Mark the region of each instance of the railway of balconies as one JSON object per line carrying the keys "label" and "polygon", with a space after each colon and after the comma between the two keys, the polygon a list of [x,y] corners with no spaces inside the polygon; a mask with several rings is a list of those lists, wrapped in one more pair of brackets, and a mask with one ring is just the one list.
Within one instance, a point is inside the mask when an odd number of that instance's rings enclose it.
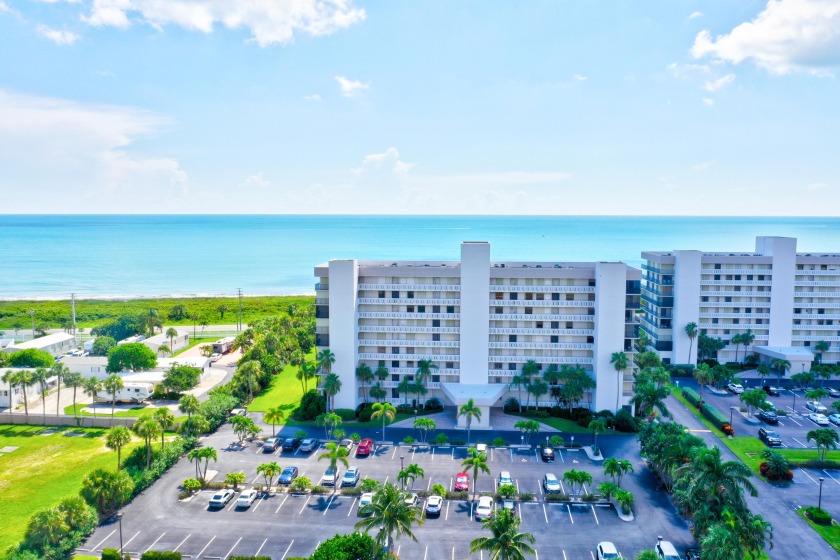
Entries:
{"label": "railway of balconies", "polygon": [[459,353],[451,354],[403,354],[381,353],[360,352],[358,356],[359,360],[375,360],[398,361],[426,359],[438,362],[455,361],[459,358]]}
{"label": "railway of balconies", "polygon": [[800,292],[794,291],[794,298],[807,298],[811,299],[815,298],[836,299],[840,299],[840,286],[837,291],[823,292]]}
{"label": "railway of balconies", "polygon": [[656,286],[649,285],[642,288],[641,294],[643,297],[646,293],[649,294],[653,294],[657,296],[673,297],[673,289],[671,286],[667,286],[671,289],[668,290],[669,293],[665,293]]}
{"label": "railway of balconies", "polygon": [[[397,388],[400,382],[388,380],[389,381],[382,381],[380,386],[386,389],[390,389]],[[426,383],[426,389],[436,389],[440,388],[440,382],[430,382],[432,381]],[[364,385],[370,388],[374,387],[376,384],[376,382]]]}
{"label": "railway of balconies", "polygon": [[721,301],[717,302],[708,302],[702,302],[700,305],[701,314],[704,309],[717,308],[743,308],[747,307],[754,308],[765,308],[770,306],[769,302],[734,301],[730,302]]}
{"label": "railway of balconies", "polygon": [[544,329],[532,328],[498,327],[489,329],[489,334],[506,335],[550,335],[573,336],[594,336],[594,329],[556,329],[542,328]]}
{"label": "railway of balconies", "polygon": [[360,332],[371,332],[392,333],[443,334],[457,334],[461,331],[459,327],[437,327],[415,326],[394,326],[372,325],[361,325],[356,329]]}
{"label": "railway of balconies", "polygon": [[439,341],[423,340],[375,339],[358,339],[359,346],[388,347],[412,347],[431,348],[435,347],[444,348],[460,348],[460,341]]}
{"label": "railway of balconies", "polygon": [[658,274],[673,275],[674,273],[674,268],[665,269],[659,268],[655,266],[645,263],[641,265],[642,270],[653,272]]}
{"label": "railway of balconies", "polygon": [[661,336],[664,331],[670,331],[672,327],[665,327],[659,326],[649,320],[649,319],[645,317],[642,320],[641,326],[647,331],[645,332],[652,331],[658,331]]}
{"label": "railway of balconies", "polygon": [[825,287],[829,287],[840,288],[840,281],[809,281],[797,280],[793,283],[795,287],[805,287],[809,286],[816,287],[824,286]]}
{"label": "railway of balconies", "polygon": [[460,320],[460,313],[417,313],[385,311],[379,312],[363,311],[359,311],[357,317],[361,319],[431,319]]}
{"label": "railway of balconies", "polygon": [[591,314],[579,315],[543,314],[500,314],[490,313],[490,320],[523,321],[533,321],[537,320],[550,321],[568,321],[577,322],[581,321],[588,322],[593,322],[594,318],[594,310]]}
{"label": "railway of balconies", "polygon": [[840,299],[830,302],[815,302],[817,303],[794,302],[794,307],[806,309],[833,308],[840,308]]}
{"label": "railway of balconies", "polygon": [[767,291],[762,292],[760,291],[721,291],[718,290],[714,291],[701,291],[700,296],[731,296],[736,297],[765,298],[769,301],[771,294]]}
{"label": "railway of balconies", "polygon": [[674,302],[674,296],[656,296],[648,294],[643,292],[641,296],[642,301],[650,305],[642,306],[646,308],[649,306],[652,306],[662,308],[673,308]]}
{"label": "railway of balconies", "polygon": [[321,283],[319,282],[315,284],[315,290],[318,291],[328,291],[329,289],[329,284],[325,283]]}
{"label": "railway of balconies", "polygon": [[771,286],[772,281],[768,279],[764,280],[751,280],[753,281],[745,280],[704,280],[700,279],[700,286]]}
{"label": "railway of balconies", "polygon": [[827,325],[805,324],[795,324],[794,322],[793,329],[795,331],[799,330],[802,331],[836,331],[840,332],[840,324]]}
{"label": "railway of balconies", "polygon": [[[390,374],[407,375],[417,375],[417,368],[401,368],[388,368],[389,376]],[[442,368],[433,371],[433,375],[460,375],[460,370],[456,368]],[[374,372],[377,368],[371,364],[371,368]]]}
{"label": "railway of balconies", "polygon": [[[496,356],[492,355],[488,358],[490,362],[505,363],[523,363],[531,359],[542,364],[556,364],[560,365],[564,364],[579,365],[593,365],[593,357],[571,356],[500,356]],[[498,372],[510,371],[512,370],[490,370],[490,375],[499,375]]]}
{"label": "railway of balconies", "polygon": [[461,299],[440,299],[418,298],[404,298],[360,298],[356,301],[361,305],[367,304],[378,305],[460,305]]}
{"label": "railway of balconies", "polygon": [[817,337],[813,335],[793,335],[792,338],[793,341],[800,341],[802,342],[807,341],[811,341],[815,343],[820,340],[827,342],[840,342],[840,336]]}
{"label": "railway of balconies", "polygon": [[540,307],[563,308],[592,307],[596,302],[587,300],[579,301],[557,300],[499,300],[491,299],[488,304],[492,307]]}
{"label": "railway of balconies", "polygon": [[769,331],[769,324],[763,324],[741,323],[736,324],[730,323],[711,323],[701,320],[698,326],[705,328],[724,328],[732,330],[745,330],[750,329],[755,334],[760,331]]}
{"label": "railway of balconies", "polygon": [[358,290],[370,290],[377,291],[382,290],[391,291],[395,290],[404,291],[430,291],[434,292],[457,291],[461,291],[461,286],[457,284],[380,284],[362,283],[358,285]]}
{"label": "railway of balconies", "polygon": [[699,318],[740,318],[763,319],[769,319],[770,317],[769,313],[732,313],[718,312],[714,313],[704,312],[699,312]]}
{"label": "railway of balconies", "polygon": [[529,342],[489,342],[489,349],[545,350],[581,350],[592,351],[595,345],[591,343],[575,342],[560,342],[556,343],[544,342]]}
{"label": "railway of balconies", "polygon": [[505,292],[526,293],[530,292],[537,293],[595,293],[595,286],[546,286],[498,285],[490,284],[490,293],[499,292]]}
{"label": "railway of balconies", "polygon": [[[722,331],[725,329],[720,325],[708,325],[702,324],[698,326],[707,331],[708,336],[718,337],[724,339],[725,341],[731,338],[732,334],[725,334],[717,331]],[[758,335],[754,333],[755,338],[755,342],[765,342],[769,339],[769,335]],[[734,349],[736,345],[729,344],[725,347]],[[735,329],[727,328],[724,330],[739,330]]]}
{"label": "railway of balconies", "polygon": [[316,298],[315,303],[317,305],[328,305],[329,303],[329,298]]}
{"label": "railway of balconies", "polygon": [[661,275],[657,278],[645,271],[642,276],[642,281],[647,285],[651,285],[651,284],[667,286],[673,286],[673,278],[668,276],[663,278]]}

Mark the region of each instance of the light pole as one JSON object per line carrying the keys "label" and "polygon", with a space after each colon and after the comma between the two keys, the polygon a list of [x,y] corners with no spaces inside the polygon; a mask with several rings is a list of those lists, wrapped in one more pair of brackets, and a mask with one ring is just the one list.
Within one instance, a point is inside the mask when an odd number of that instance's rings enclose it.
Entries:
{"label": "light pole", "polygon": [[733,416],[735,407],[730,406],[730,426],[732,425],[733,421]]}
{"label": "light pole", "polygon": [[792,410],[793,414],[796,414],[795,402],[796,398],[796,394],[792,389],[791,392],[793,395],[793,401]]}
{"label": "light pole", "polygon": [[[401,473],[404,469],[404,456],[400,456],[401,466]],[[401,479],[401,487],[403,491],[404,489],[404,479]]]}
{"label": "light pole", "polygon": [[821,477],[819,479],[819,492],[818,505],[818,509],[821,509],[821,497],[822,487],[824,479],[825,478]]}
{"label": "light pole", "polygon": [[547,434],[545,438],[546,442],[546,447],[550,446],[549,445],[549,437]]}
{"label": "light pole", "polygon": [[573,450],[574,446],[574,442],[575,436],[573,435],[571,435],[571,444],[570,446]]}
{"label": "light pole", "polygon": [[123,546],[123,544],[122,523],[121,523],[123,515],[121,512],[116,513],[119,524],[120,549],[120,554],[122,554]]}

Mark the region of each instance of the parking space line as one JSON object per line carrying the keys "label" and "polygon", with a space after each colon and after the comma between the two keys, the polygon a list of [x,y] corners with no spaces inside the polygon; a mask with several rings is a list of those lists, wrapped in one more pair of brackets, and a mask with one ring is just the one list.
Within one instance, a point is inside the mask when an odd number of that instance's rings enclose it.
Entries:
{"label": "parking space line", "polygon": [[253,481],[251,481],[252,486],[262,475],[261,475],[258,474]]}
{"label": "parking space line", "polygon": [[399,557],[399,556],[401,549],[401,545],[399,545],[398,548],[396,556]]}
{"label": "parking space line", "polygon": [[787,418],[799,426],[802,427],[802,424],[790,417]]}
{"label": "parking space line", "polygon": [[144,552],[148,552],[151,548],[155,546],[157,543],[166,533],[164,532],[148,547],[147,548]]}
{"label": "parking space line", "polygon": [[384,480],[383,485],[387,483],[390,475],[386,475],[386,479]]}
{"label": "parking space line", "polygon": [[570,519],[572,524],[574,524],[574,520],[571,511],[570,506],[567,504],[566,503]]}
{"label": "parking space line", "polygon": [[178,550],[191,535],[191,533],[186,536],[173,551],[173,552],[177,552]]}
{"label": "parking space line", "polygon": [[224,559],[226,559],[231,555],[233,551],[242,539],[244,537],[240,537],[233,546],[230,550],[224,557]]}
{"label": "parking space line", "polygon": [[121,552],[125,550],[129,543],[136,538],[136,536],[140,534],[140,531],[139,531],[127,541],[125,543],[122,548],[119,549]]}
{"label": "parking space line", "polygon": [[227,508],[227,511],[232,511],[236,506],[236,501],[235,499],[231,499],[231,506]]}
{"label": "parking space line", "polygon": [[425,549],[424,556],[424,560],[426,560],[428,552],[428,546],[426,546]]}
{"label": "parking space line", "polygon": [[[446,509],[445,520],[447,520],[448,522],[448,517],[450,501],[448,499],[447,501]],[[454,548],[453,550],[453,555],[454,553]]]}
{"label": "parking space line", "polygon": [[322,515],[325,516],[326,514],[329,510],[329,508],[334,499],[336,495],[335,492],[330,498],[326,506]]}
{"label": "parking space line", "polygon": [[285,560],[286,556],[287,558],[288,553],[291,548],[293,543],[294,543],[294,539],[293,539],[288,546],[286,550],[281,558],[281,560]]}
{"label": "parking space line", "polygon": [[354,498],[352,502],[348,512],[347,517],[351,517],[350,516],[357,501],[357,498]]}
{"label": "parking space line", "polygon": [[252,511],[256,511],[256,510],[262,502],[263,502],[268,498],[264,497],[257,501],[257,502]]}
{"label": "parking space line", "polygon": [[543,488],[541,483],[538,483],[538,488],[541,496],[544,495],[543,492]]}
{"label": "parking space line", "polygon": [[415,454],[417,449],[416,446],[413,446],[412,449],[411,460],[414,461]]}
{"label": "parking space line", "polygon": [[566,493],[565,490],[564,486],[562,482],[562,480],[558,480],[559,483],[561,487],[561,491],[564,495]]}
{"label": "parking space line", "polygon": [[309,495],[306,500],[299,512],[299,515],[301,515],[303,511],[308,504],[310,499],[311,499],[311,495]]}
{"label": "parking space line", "polygon": [[285,503],[289,496],[289,494],[286,494],[284,497],[283,501],[280,504],[275,512],[277,514]]}
{"label": "parking space line", "polygon": [[451,459],[454,460],[454,455],[455,447],[452,447],[451,455]]}
{"label": "parking space line", "polygon": [[90,549],[91,551],[92,552],[101,547],[107,540],[109,538],[116,532],[116,528],[104,538],[99,544],[95,546]]}
{"label": "parking space line", "polygon": [[539,460],[539,455],[537,450],[535,448],[534,450],[535,458],[538,462]]}
{"label": "parking space line", "polygon": [[832,479],[836,483],[840,485],[840,481],[839,481],[831,475],[828,471],[824,469],[823,472]]}
{"label": "parking space line", "polygon": [[565,550],[562,551],[564,560],[567,560],[567,556],[566,555]]}
{"label": "parking space line", "polygon": [[591,560],[595,560],[595,556],[594,554],[590,549]]}
{"label": "parking space line", "polygon": [[550,523],[549,522],[547,516],[547,512],[546,507],[544,502],[542,505],[542,507],[544,512],[544,516],[546,524]]}
{"label": "parking space line", "polygon": [[201,558],[204,552],[210,545],[216,537],[216,535],[214,535],[207,544],[196,556],[196,558]]}
{"label": "parking space line", "polygon": [[539,558],[538,553],[536,549],[534,549],[535,559],[535,560],[539,560]]}
{"label": "parking space line", "polygon": [[561,462],[565,463],[565,462],[562,451],[558,450],[558,453],[560,457],[561,461]]}
{"label": "parking space line", "polygon": [[392,455],[391,459],[393,460],[397,451],[398,447],[399,446],[395,446]]}
{"label": "parking space line", "polygon": [[804,448],[808,448],[808,446],[804,444],[795,438],[791,438]]}
{"label": "parking space line", "polygon": [[596,521],[596,524],[600,524],[595,510],[594,505],[591,505],[592,511]]}
{"label": "parking space line", "polygon": [[267,541],[267,537],[260,546],[254,556],[256,556],[258,557],[262,549],[266,543]]}
{"label": "parking space line", "polygon": [[494,448],[491,448],[490,451],[490,455],[491,463],[494,459]]}
{"label": "parking space line", "polygon": [[520,493],[519,488],[518,479],[515,479],[515,481],[517,492],[517,496]]}
{"label": "parking space line", "polygon": [[804,469],[800,468],[799,470],[808,478],[813,482],[813,483],[818,484],[817,481],[812,478]]}
{"label": "parking space line", "polygon": [[431,452],[431,461],[434,461],[435,453],[435,449],[436,448],[432,447]]}
{"label": "parking space line", "polygon": [[449,490],[451,493],[453,486],[453,480],[451,477],[450,480]]}

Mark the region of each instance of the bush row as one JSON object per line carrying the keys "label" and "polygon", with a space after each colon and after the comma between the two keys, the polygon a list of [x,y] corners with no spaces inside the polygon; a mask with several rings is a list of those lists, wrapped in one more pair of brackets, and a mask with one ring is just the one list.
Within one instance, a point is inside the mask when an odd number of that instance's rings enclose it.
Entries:
{"label": "bush row", "polygon": [[728,418],[708,403],[704,403],[700,408],[701,413],[713,423],[725,434],[729,436],[734,435],[734,430],[731,426]]}

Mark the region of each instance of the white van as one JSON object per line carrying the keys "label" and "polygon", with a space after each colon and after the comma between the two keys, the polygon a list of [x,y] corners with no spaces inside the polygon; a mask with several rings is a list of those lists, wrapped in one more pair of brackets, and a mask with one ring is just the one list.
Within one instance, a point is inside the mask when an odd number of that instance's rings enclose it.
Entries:
{"label": "white van", "polygon": [[[150,383],[125,383],[124,387],[115,394],[116,402],[129,403],[140,403],[150,398],[154,391],[154,385]],[[103,389],[97,392],[95,397],[95,401],[100,402],[112,402],[112,395],[108,391]]]}

